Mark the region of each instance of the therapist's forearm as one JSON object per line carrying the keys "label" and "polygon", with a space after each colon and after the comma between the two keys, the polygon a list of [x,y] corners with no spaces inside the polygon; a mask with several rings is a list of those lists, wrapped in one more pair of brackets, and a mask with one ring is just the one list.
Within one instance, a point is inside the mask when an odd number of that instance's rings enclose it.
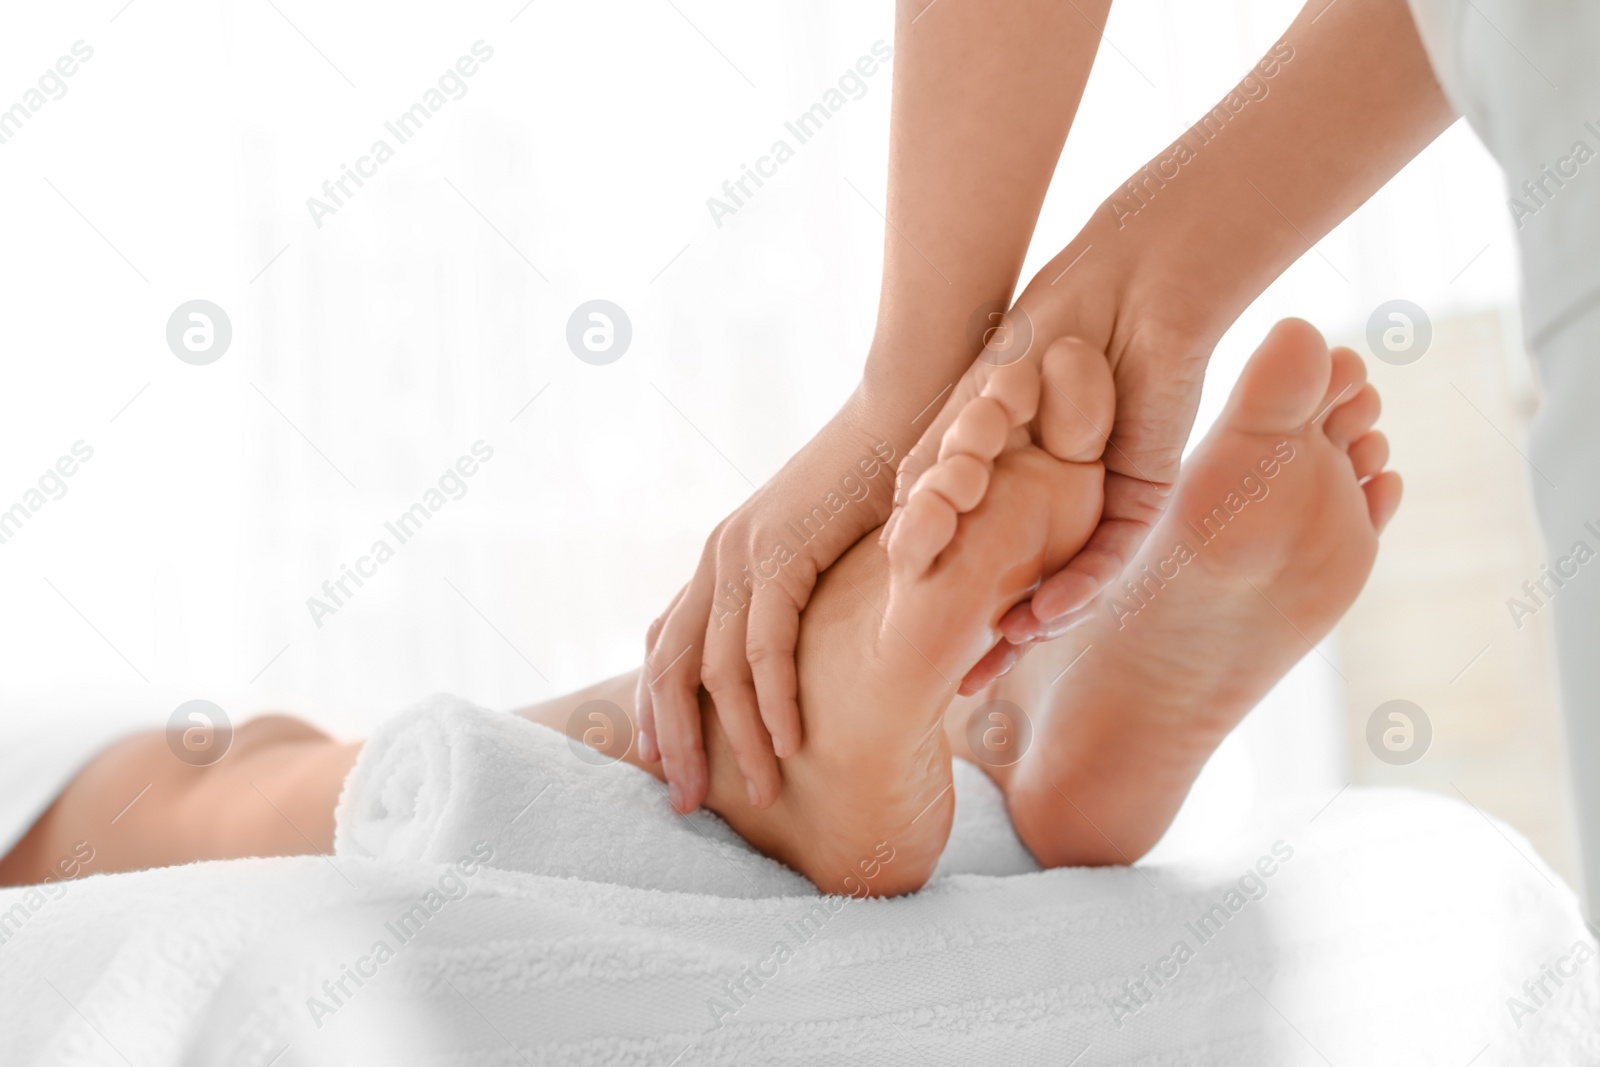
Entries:
{"label": "therapist's forearm", "polygon": [[[909,417],[963,372],[974,358],[973,323],[989,308],[1004,309],[1013,294],[1039,211],[1094,59],[1110,0],[901,0],[898,4],[883,277],[878,323],[863,385],[879,407]],[[916,436],[906,424],[907,444]]]}
{"label": "therapist's forearm", "polygon": [[1267,57],[1277,59],[1276,74],[1265,78],[1258,67],[1253,93],[1267,92],[1232,114],[1213,112],[1183,135],[1192,158],[1175,164],[1169,149],[1134,177],[1143,193],[1133,197],[1126,186],[1103,204],[1078,244],[1100,240],[1110,260],[1122,268],[1124,302],[1197,328],[1208,347],[1279,274],[1372,195],[1455,119],[1433,74],[1405,0],[1312,0]]}
{"label": "therapist's forearm", "polygon": [[[1076,238],[1034,277],[1016,303],[1031,324],[1034,352],[1058,337],[1074,336],[1106,352],[1116,388],[1116,411],[1106,449],[1105,507],[1100,526],[1084,551],[1001,623],[1007,640],[1016,645],[1063,632],[1095,611],[1096,597],[1125,568],[1167,505],[1198,405],[1207,364],[1217,341],[1243,310],[1286,268],[1380,187],[1453,120],[1403,0],[1315,0],[1231,94],[1107,199]],[[900,469],[905,481],[918,476],[915,454]],[[979,672],[965,681],[979,687],[994,675]],[[943,426],[936,422],[927,435],[935,441]]]}

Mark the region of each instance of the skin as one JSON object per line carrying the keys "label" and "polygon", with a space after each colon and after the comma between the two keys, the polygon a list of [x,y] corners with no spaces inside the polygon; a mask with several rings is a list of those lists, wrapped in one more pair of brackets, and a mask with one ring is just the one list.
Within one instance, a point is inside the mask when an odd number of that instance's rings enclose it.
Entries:
{"label": "skin", "polygon": [[[828,539],[820,538],[726,626],[713,617],[712,593],[770,551],[780,524],[815,498],[877,440],[904,441],[905,423],[962,376],[901,468],[900,500],[931,463],[950,423],[1012,352],[962,355],[972,311],[993,295],[1009,292],[1024,250],[1085,80],[1105,6],[971,4],[899,12],[885,276],[878,331],[861,386],[825,431],[711,536],[695,577],[647,634],[646,674],[638,693],[644,751],[662,757],[680,811],[698,805],[707,783],[696,696],[702,682],[711,690],[757,807],[775,797],[775,759],[799,746],[791,657],[799,616],[819,572],[852,538],[883,519],[879,491]],[[1269,80],[1269,93],[1233,116],[1215,140],[1192,135],[1197,155],[1130,219],[1114,193],[1075,239],[1029,283],[1011,311],[1031,323],[1034,360],[1051,338],[1075,337],[1106,353],[1117,387],[1101,522],[1084,549],[1010,612],[1000,640],[964,679],[963,691],[976,692],[1010,669],[1030,646],[1087,621],[1106,587],[1135,555],[1169,504],[1211,349],[1229,325],[1282,271],[1376,191],[1453,120],[1403,0],[1313,0],[1282,38],[1294,52]],[[950,279],[930,277],[929,259]]]}
{"label": "skin", "polygon": [[[1033,321],[1035,337],[1076,336],[1105,351],[1116,382],[1117,410],[1106,458],[1104,515],[1086,548],[1001,623],[1006,637],[969,672],[964,688],[974,691],[1007,670],[1030,643],[1087,619],[1093,596],[1120,571],[1165,510],[1211,348],[1230,322],[1278,273],[1364,200],[1445,127],[1453,117],[1428,65],[1403,0],[1345,0],[1302,13],[1286,36],[1296,56],[1273,80],[1271,96],[1234,117],[1225,132],[1125,226],[1109,200],[1082,234],[1031,282],[1017,303]],[[830,427],[714,535],[695,581],[650,630],[648,663],[637,688],[642,750],[654,761],[661,734],[675,807],[690,810],[708,789],[698,685],[705,678],[726,737],[752,805],[770,803],[763,734],[750,714],[750,691],[784,689],[802,606],[823,566],[868,529],[884,494],[834,529],[744,613],[746,661],[768,665],[746,688],[736,651],[706,678],[706,648],[733,642],[707,642],[710,593],[723,573],[737,578],[763,532],[785,515],[784,500],[814,499],[877,440],[906,441],[904,397],[938,396],[939,374],[929,372],[921,392],[910,379],[959,348],[946,322],[921,344],[897,341],[893,331],[936,321],[955,301],[918,305],[907,254],[899,249],[893,283],[886,273],[884,310],[865,381]],[[1030,65],[1016,53],[1049,38],[1042,21],[1011,41],[1005,63],[951,103],[951,113],[918,112],[912,87],[896,93],[896,129],[915,125],[901,115],[922,113],[931,142],[950,150],[943,167],[899,167],[889,193],[895,239],[923,232],[912,219],[928,220],[934,239],[953,214],[897,193],[905,174],[952,173],[992,157],[969,148],[1022,145],[1026,139],[995,135],[995,123],[1015,121],[1016,110],[963,109],[969,100],[995,103],[983,89]],[[1056,89],[1072,102],[1058,122],[1063,137],[1093,53],[1058,41]],[[992,363],[972,363],[924,441],[936,440],[988,381]],[[1027,160],[1013,161],[995,181],[1016,181],[1030,230],[1048,177],[1029,185]],[[771,722],[762,721],[785,753],[799,745],[794,709],[779,694]],[[987,219],[966,236],[981,245],[987,232],[1003,252],[1027,239]],[[938,69],[938,62],[918,63],[902,35],[896,82]],[[929,462],[930,444],[908,460],[902,485],[912,484]],[[958,60],[969,35],[939,36]],[[1010,292],[1006,285],[973,283],[970,292]],[[897,134],[896,144],[928,152],[926,143]],[[1034,115],[1047,113],[1065,97],[1051,96]],[[976,179],[967,190],[1002,188]],[[668,636],[688,634],[681,652]],[[1073,279],[1064,289],[1057,285],[1070,266]]]}
{"label": "skin", "polygon": [[[1270,82],[1270,95],[1246,108],[1132,219],[1119,219],[1112,199],[1023,292],[1017,303],[1034,324],[1034,339],[1073,335],[1106,352],[1117,390],[1117,413],[1106,453],[1104,513],[1088,546],[1001,622],[1004,636],[965,678],[966,692],[981,689],[1012,666],[1029,643],[1089,619],[1094,606],[1079,606],[1118,573],[1166,510],[1211,347],[1251,300],[1448,125],[1454,116],[1436,83],[1403,0],[1345,0],[1302,13],[1285,36],[1295,55]],[[927,366],[958,364],[948,320],[913,344],[896,344],[893,331],[939,320],[939,307],[916,308],[910,261],[903,250],[885,281],[885,311],[865,382],[818,439],[717,531],[695,580],[700,588],[740,569],[741,545],[761,545],[760,531],[793,516],[784,501],[814,501],[877,442],[906,443],[906,396],[939,395],[940,374],[929,373],[924,387],[886,385],[918,370],[917,352],[928,354]],[[640,748],[652,763],[660,758],[653,731],[676,731],[664,769],[674,780],[674,806],[692,809],[709,785],[701,724],[702,630],[709,599],[692,584],[650,630],[650,652],[637,689]],[[744,610],[755,661],[773,660],[782,678],[815,575],[887,512],[886,494],[879,488],[784,572],[784,585]],[[961,119],[964,99],[987,99],[981,86],[1005,83],[1005,70],[987,70],[972,94],[957,94],[949,115],[924,114],[925,139],[909,139],[916,92],[917,55],[902,35],[896,78],[910,87],[896,93],[896,147],[905,161],[944,143],[942,166],[902,165],[898,172],[954,174],[988,155],[970,150],[975,141],[1016,147],[1020,139],[994,137],[995,123],[1013,122],[1017,108],[984,110],[972,124]],[[979,359],[962,378],[917,454],[905,459],[901,488],[914,484],[950,423],[984,387],[995,366]],[[757,774],[765,737],[743,705],[717,697],[713,706],[742,775]],[[1061,82],[1070,104],[1050,145],[1058,151],[1092,54],[1061,43]],[[891,186],[891,218],[901,234],[923,246],[916,218],[938,231],[939,205],[902,205]],[[1010,159],[993,181],[1019,181],[1029,228],[1046,181],[1026,186],[1027,160]],[[1025,239],[986,222],[980,227],[1002,248],[1020,248]],[[1010,62],[1048,34],[1026,34],[1011,42]],[[674,615],[689,620],[674,631],[690,635],[684,646],[665,638]],[[768,804],[775,793],[746,784],[746,800]],[[778,729],[781,751],[798,742],[797,732]],[[1009,291],[1006,285],[972,285],[971,294]],[[715,672],[707,689],[729,688]],[[957,262],[982,254],[966,247]],[[967,38],[949,34],[952,51]]]}
{"label": "skin", "polygon": [[[1201,770],[1221,741],[1311,647],[1328,634],[1363,587],[1377,553],[1379,533],[1399,507],[1400,476],[1387,471],[1388,441],[1373,428],[1380,404],[1359,357],[1348,349],[1333,349],[1306,323],[1290,320],[1276,326],[1246,369],[1218,422],[1192,455],[1171,505],[1126,575],[1105,607],[1066,637],[1043,647],[1018,668],[946,716],[954,750],[989,771],[1005,793],[1018,835],[1044,866],[1113,865],[1137,860],[1164,834]],[[1031,746],[1014,762],[967,750],[969,718],[992,700],[1004,700],[1031,721]],[[1221,505],[1232,515],[1219,529],[1215,509]]]}
{"label": "skin", "polygon": [[877,324],[862,383],[818,436],[711,534],[694,577],[647,633],[646,672],[638,692],[642,751],[666,766],[676,808],[689,812],[701,803],[708,784],[697,697],[702,685],[711,693],[756,807],[773,803],[779,787],[777,756],[791,756],[802,742],[794,660],[799,618],[820,573],[889,514],[892,498],[888,479],[874,480],[872,496],[840,513],[774,580],[755,589],[743,611],[727,611],[726,583],[739,584],[781,542],[793,542],[783,524],[806,512],[882,441],[899,460],[924,432],[939,403],[977,355],[987,314],[1003,311],[1015,291],[1033,228],[1092,65],[1110,0],[1028,0],[926,5],[926,0],[901,0],[897,6],[883,276]]}
{"label": "skin", "polygon": [[[1270,334],[1187,474],[1172,510],[1145,550],[1153,566],[1249,476],[1264,479],[1218,534],[1129,619],[1107,615],[996,684],[983,698],[1008,700],[1033,720],[1034,742],[1018,759],[970,751],[968,723],[982,707],[951,703],[957,678],[991,643],[1002,615],[1088,538],[1098,518],[1100,430],[1113,399],[1103,357],[1071,341],[1054,344],[1038,370],[1028,361],[1008,366],[954,422],[888,544],[865,537],[824,575],[804,617],[798,659],[808,744],[784,764],[785,787],[776,804],[756,809],[743,801],[741,775],[708,694],[701,695],[712,777],[708,803],[755,846],[806,874],[825,892],[892,895],[920,888],[936,866],[953,818],[952,751],[983,765],[1001,786],[1023,842],[1047,865],[1127,863],[1155,844],[1219,740],[1350,605],[1370,570],[1379,531],[1398,503],[1399,479],[1382,471],[1388,445],[1371,427],[1379,408],[1357,356],[1328,348],[1307,324],[1290,321]],[[275,715],[246,724],[221,762],[199,769],[177,761],[160,733],[135,736],[105,751],[78,776],[0,866],[0,885],[248,855],[289,855],[331,851],[334,803],[360,747]],[[631,717],[637,674],[616,678],[522,712],[551,728],[583,731],[571,712],[590,699],[610,700]],[[664,771],[614,731],[610,753],[662,779]],[[1075,684],[1056,685],[1069,668]]]}
{"label": "skin", "polygon": [[140,733],[108,747],[87,764],[0,863],[0,885],[24,885],[68,877],[62,860],[91,855],[71,876],[116,872],[218,859],[331,852],[336,800],[361,744],[338,742],[298,719],[270,714],[245,723],[234,733],[228,753],[215,764],[195,767],[174,757],[163,732]]}
{"label": "skin", "polygon": [[[785,789],[776,803],[760,809],[747,804],[729,739],[702,693],[712,774],[708,803],[752,844],[805,874],[826,892],[850,893],[871,866],[870,893],[891,896],[921,887],[943,851],[954,809],[950,753],[940,724],[959,677],[991,644],[999,616],[1025,595],[1045,569],[1057,567],[1087,539],[1098,517],[1099,431],[1060,399],[1068,392],[1098,393],[1109,411],[1111,384],[1101,355],[1067,343],[1043,367],[1052,389],[1041,399],[1041,369],[1021,362],[972,403],[974,413],[1001,413],[999,425],[958,419],[948,436],[947,464],[978,471],[982,485],[963,499],[959,532],[954,505],[939,501],[933,478],[923,495],[938,507],[918,513],[947,519],[941,539],[918,535],[917,524],[907,524],[902,544],[885,547],[865,536],[823,575],[799,640],[800,687],[808,715],[809,744],[784,763]],[[331,849],[333,806],[358,746],[342,745],[293,720],[267,719],[243,729],[222,761],[201,769],[175,760],[161,734],[139,735],[104,752],[73,782],[0,868],[0,880],[31,879],[79,838],[103,842],[92,870],[100,872],[245,855],[286,855]],[[558,730],[568,727],[573,709],[588,699],[607,699],[636,716],[630,697],[637,678],[625,675],[523,713]],[[1077,460],[1064,461],[1031,444],[1029,421],[1050,426],[1043,435]],[[661,767],[633,750],[616,754],[660,777]],[[149,788],[112,831],[110,819],[149,783]]]}
{"label": "skin", "polygon": [[[1372,195],[1455,119],[1437,83],[1404,0],[1343,0],[1331,6],[1318,1],[1301,13],[1282,38],[1294,54],[1269,81],[1269,94],[1232,117],[1220,137],[1207,141],[1195,127],[1184,136],[1196,155],[1131,218],[1125,215],[1126,193],[1112,194],[1073,241],[1035,276],[1015,303],[1039,336],[1076,336],[1108,353],[1117,387],[1117,411],[1107,451],[1107,519],[1072,567],[1047,581],[1005,623],[1005,643],[967,679],[972,690],[1003,673],[1027,646],[1081,624],[1094,610],[1093,596],[1120,573],[1166,507],[1198,403],[1206,364],[1220,336],[1277,276]],[[911,478],[926,464],[929,447],[950,417],[947,408],[903,465]],[[951,402],[980,391],[992,367],[981,359],[968,371]]]}

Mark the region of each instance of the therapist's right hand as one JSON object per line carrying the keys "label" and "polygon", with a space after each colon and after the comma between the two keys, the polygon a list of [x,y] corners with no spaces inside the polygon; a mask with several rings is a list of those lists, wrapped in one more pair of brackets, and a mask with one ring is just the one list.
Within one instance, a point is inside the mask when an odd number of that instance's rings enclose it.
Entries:
{"label": "therapist's right hand", "polygon": [[[901,464],[897,507],[904,504],[909,489],[937,458],[942,435],[969,399],[978,395],[997,368],[1017,357],[998,338],[1024,329],[1027,339],[1021,358],[1040,359],[1052,341],[1071,338],[1105,354],[1113,376],[1117,401],[1105,452],[1104,506],[1099,524],[1086,546],[1056,574],[1046,575],[1028,599],[1012,607],[998,623],[1002,640],[963,678],[961,693],[978,692],[1009,670],[1027,649],[1090,619],[1106,591],[1129,564],[1167,507],[1198,405],[1206,367],[1220,329],[1211,301],[1195,298],[1193,279],[1162,274],[1159,247],[1150,235],[1116,237],[1106,234],[1102,214],[1033,278],[1007,314],[1006,334],[997,335],[957,384],[951,396]],[[1098,244],[1101,251],[1092,259],[1086,254]]]}
{"label": "therapist's right hand", "polygon": [[[802,740],[795,658],[800,616],[822,571],[888,516],[893,496],[897,448],[870,430],[875,420],[863,386],[815,438],[710,534],[693,578],[647,630],[645,663],[636,690],[640,757],[661,762],[674,809],[688,814],[704,801],[709,782],[702,728],[700,693],[703,686],[733,750],[752,805],[765,808],[777,798],[781,782],[777,760],[797,752]],[[827,521],[801,525],[820,508]],[[845,503],[835,514],[824,502]]]}

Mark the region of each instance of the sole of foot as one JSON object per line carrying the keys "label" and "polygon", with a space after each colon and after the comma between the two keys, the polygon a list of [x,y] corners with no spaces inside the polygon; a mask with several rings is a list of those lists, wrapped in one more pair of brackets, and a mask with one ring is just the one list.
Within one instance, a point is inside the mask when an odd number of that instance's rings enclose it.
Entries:
{"label": "sole of foot", "polygon": [[810,877],[823,891],[890,896],[919,888],[931,874],[947,839],[954,808],[950,748],[940,724],[963,676],[997,641],[1001,616],[1082,548],[1100,517],[1104,474],[1100,458],[1113,409],[1112,383],[1104,356],[1079,342],[1057,342],[1038,364],[1022,360],[1005,368],[961,411],[943,439],[939,461],[920,478],[883,546],[876,532],[864,538],[822,575],[803,617],[797,659],[805,741],[795,756],[782,761],[783,788],[771,808],[752,809],[735,774],[717,775],[718,748],[727,746],[710,713],[706,717],[714,782],[707,803],[754,844]]}
{"label": "sole of foot", "polygon": [[1019,835],[1040,861],[1049,866],[1130,863],[1159,841],[1210,754],[1266,692],[1332,628],[1362,589],[1376,556],[1379,534],[1400,504],[1400,476],[1385,470],[1389,444],[1373,429],[1381,406],[1358,355],[1347,349],[1330,350],[1314,327],[1288,319],[1275,327],[1246,366],[1218,422],[1186,463],[1170,507],[1095,619],[1063,639],[1041,647],[969,705],[1001,699],[1026,719],[1032,742],[1014,761],[969,749],[960,707],[946,726],[958,753],[973,755],[1005,789]]}

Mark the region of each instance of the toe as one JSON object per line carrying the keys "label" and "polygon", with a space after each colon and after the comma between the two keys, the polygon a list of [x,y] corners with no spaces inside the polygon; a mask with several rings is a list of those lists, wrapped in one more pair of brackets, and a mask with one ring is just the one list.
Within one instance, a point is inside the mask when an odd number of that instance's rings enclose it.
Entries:
{"label": "toe", "polygon": [[1381,410],[1380,398],[1375,388],[1370,383],[1359,388],[1352,398],[1336,407],[1326,417],[1324,430],[1328,438],[1338,447],[1347,448],[1358,438],[1365,434],[1376,422]]}
{"label": "toe", "polygon": [[[954,536],[956,516],[977,506],[987,489],[991,464],[1007,448],[1013,435],[1027,433],[1023,427],[1038,403],[1038,371],[1026,360],[998,368],[988,379],[981,394],[965,402],[941,438],[937,459],[918,477],[907,494],[905,505],[894,511],[879,538],[890,553],[892,568],[922,574]],[[902,465],[897,481],[897,499],[907,469]],[[913,511],[911,503],[924,497]]]}
{"label": "toe", "polygon": [[982,499],[989,483],[990,467],[981,460],[971,455],[957,454],[935,465],[921,477],[912,492],[933,492],[944,498],[957,513],[970,512]]}
{"label": "toe", "polygon": [[1386,436],[1381,431],[1371,431],[1360,437],[1351,445],[1348,453],[1357,479],[1362,482],[1381,472],[1388,460],[1390,451]]}
{"label": "toe", "polygon": [[1112,423],[1115,401],[1113,381],[1105,354],[1081,341],[1067,337],[1053,343],[1043,357],[1041,371],[1042,382],[1038,405],[1038,439],[1045,451],[1065,462],[1091,462],[1100,458]]}
{"label": "toe", "polygon": [[1332,369],[1325,395],[1318,406],[1317,415],[1324,416],[1341,404],[1355,397],[1368,380],[1365,363],[1357,353],[1346,347],[1338,347],[1331,351]]}
{"label": "toe", "polygon": [[1020,359],[994,370],[984,385],[981,395],[995,399],[1006,409],[1011,426],[1020,426],[1032,420],[1038,410],[1040,394],[1039,370],[1032,360]]}
{"label": "toe", "polygon": [[1392,471],[1385,471],[1368,480],[1362,487],[1367,503],[1370,519],[1375,530],[1381,533],[1397,511],[1401,499],[1403,486],[1399,473]]}
{"label": "toe", "polygon": [[887,549],[891,570],[902,575],[919,576],[929,568],[937,556],[954,538],[957,527],[957,512],[951,503],[935,492],[923,488],[913,492],[894,527],[888,542]]}
{"label": "toe", "polygon": [[1247,433],[1291,433],[1297,431],[1315,416],[1330,381],[1332,357],[1321,335],[1310,324],[1298,319],[1287,319],[1277,323],[1247,363],[1233,391],[1224,418],[1230,426]]}
{"label": "toe", "polygon": [[958,454],[972,456],[985,461],[993,460],[1005,447],[1011,426],[1010,415],[1001,401],[993,397],[980,396],[965,406],[942,439],[939,454],[939,460]]}

